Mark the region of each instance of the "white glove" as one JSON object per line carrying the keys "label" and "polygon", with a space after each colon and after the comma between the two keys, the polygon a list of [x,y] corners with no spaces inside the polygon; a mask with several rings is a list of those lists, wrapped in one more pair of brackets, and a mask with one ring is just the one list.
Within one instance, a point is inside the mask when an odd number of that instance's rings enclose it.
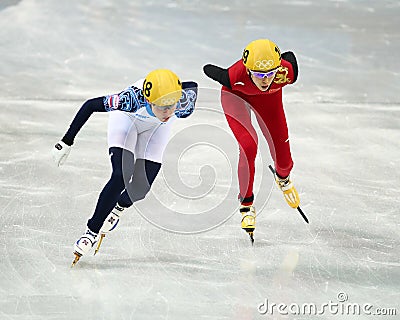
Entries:
{"label": "white glove", "polygon": [[63,165],[67,158],[70,152],[71,148],[71,146],[66,145],[64,142],[60,141],[54,146],[54,147],[52,151],[53,159],[57,166],[59,166]]}

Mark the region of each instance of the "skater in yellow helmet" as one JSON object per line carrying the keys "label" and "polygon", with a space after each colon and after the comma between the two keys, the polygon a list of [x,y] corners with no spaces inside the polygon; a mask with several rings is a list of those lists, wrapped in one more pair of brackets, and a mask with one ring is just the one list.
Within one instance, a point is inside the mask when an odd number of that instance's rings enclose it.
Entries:
{"label": "skater in yellow helmet", "polygon": [[238,143],[240,151],[238,168],[239,184],[239,196],[241,203],[240,212],[242,216],[242,228],[249,233],[252,239],[255,226],[256,213],[253,204],[254,199],[253,186],[255,171],[255,162],[258,146],[257,134],[252,124],[250,112],[254,113],[264,136],[269,145],[271,155],[274,161],[276,182],[283,193],[286,201],[292,208],[298,208],[300,202],[298,194],[289,177],[293,164],[290,148],[287,123],[282,101],[282,90],[284,86],[293,84],[297,80],[298,74],[298,68],[295,55],[290,51],[281,54],[279,47],[272,41],[268,39],[259,39],[251,42],[244,48],[241,59],[226,69],[210,64],[204,65],[204,71],[207,76],[222,84],[221,103],[228,123]]}
{"label": "skater in yellow helmet", "polygon": [[145,79],[139,80],[121,92],[87,100],[78,111],[69,128],[63,137],[55,146],[53,153],[54,160],[58,166],[64,164],[76,136],[93,112],[108,112],[109,117],[108,130],[108,144],[112,170],[111,176],[100,194],[93,214],[87,223],[87,230],[74,244],[75,263],[94,246],[96,242],[117,225],[122,211],[146,196],[161,167],[163,154],[169,139],[172,123],[179,118],[184,118],[193,113],[197,95],[197,83],[191,81],[181,82],[178,76],[169,69],[158,69],[148,73]]}

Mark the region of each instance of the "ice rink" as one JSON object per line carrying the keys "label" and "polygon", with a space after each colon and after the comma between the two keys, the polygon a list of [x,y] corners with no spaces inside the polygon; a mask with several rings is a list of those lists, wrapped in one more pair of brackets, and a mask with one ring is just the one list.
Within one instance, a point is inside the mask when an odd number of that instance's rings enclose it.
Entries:
{"label": "ice rink", "polygon": [[[399,234],[400,202],[400,40],[400,1],[339,0],[167,1],[90,0],[86,1],[0,0],[0,180],[1,231],[0,236],[0,319],[46,320],[51,319],[238,319],[400,319],[400,238]],[[107,144],[107,113],[93,115],[78,135],[66,164],[58,169],[52,160],[51,151],[55,143],[63,136],[76,112],[86,99],[120,91],[156,68],[171,68],[183,79],[199,82],[199,97],[195,113],[187,119],[176,122],[163,167],[148,198],[125,211],[119,227],[106,238],[99,253],[83,257],[75,267],[71,268],[73,244],[83,232],[101,191],[110,174]],[[203,74],[202,67],[209,62],[226,68],[239,59],[246,43],[259,38],[273,39],[283,51],[295,51],[299,65],[299,81],[284,88],[284,103],[289,127],[294,166],[292,177],[301,198],[301,206],[311,222],[308,226],[296,211],[288,207],[267,168],[271,161],[266,143],[259,137],[261,150],[258,156],[255,189],[258,214],[254,247],[240,227],[236,176],[237,146],[221,111],[218,85]],[[305,312],[314,305],[319,314]]]}

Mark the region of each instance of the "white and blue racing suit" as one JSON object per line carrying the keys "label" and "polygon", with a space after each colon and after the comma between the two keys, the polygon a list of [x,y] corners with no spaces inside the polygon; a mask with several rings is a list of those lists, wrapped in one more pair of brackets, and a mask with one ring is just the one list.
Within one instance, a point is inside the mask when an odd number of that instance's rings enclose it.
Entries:
{"label": "white and blue racing suit", "polygon": [[117,203],[123,207],[129,207],[135,202],[144,198],[148,192],[161,167],[162,156],[169,139],[172,123],[179,118],[185,118],[193,113],[197,97],[197,82],[182,82],[182,96],[178,104],[174,115],[166,122],[160,121],[153,113],[150,105],[143,95],[142,86],[143,80],[139,80],[133,85],[119,93],[91,99],[85,102],[75,116],[68,130],[62,139],[63,142],[70,146],[74,143],[74,139],[79,131],[94,112],[109,112],[108,137],[109,152],[112,166],[112,173],[109,180],[101,192],[93,215],[88,221],[87,226],[93,232],[98,233],[108,215]]}

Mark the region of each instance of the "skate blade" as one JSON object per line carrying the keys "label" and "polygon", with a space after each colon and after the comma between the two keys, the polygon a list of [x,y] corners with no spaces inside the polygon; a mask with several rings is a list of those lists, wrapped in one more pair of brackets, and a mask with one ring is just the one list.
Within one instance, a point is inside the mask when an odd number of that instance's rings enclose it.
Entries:
{"label": "skate blade", "polygon": [[73,262],[72,263],[71,268],[74,267],[81,257],[83,255],[78,254],[80,253],[74,252],[75,258]]}
{"label": "skate blade", "polygon": [[102,243],[103,239],[105,236],[105,235],[106,234],[102,233],[96,247],[95,252],[94,250],[94,255],[96,255],[99,250]]}
{"label": "skate blade", "polygon": [[254,245],[254,233],[252,232],[248,232],[250,239],[252,245]]}
{"label": "skate blade", "polygon": [[241,228],[246,232],[247,232],[250,238],[252,245],[254,245],[254,232],[255,228],[253,227],[250,227],[246,228]]}

